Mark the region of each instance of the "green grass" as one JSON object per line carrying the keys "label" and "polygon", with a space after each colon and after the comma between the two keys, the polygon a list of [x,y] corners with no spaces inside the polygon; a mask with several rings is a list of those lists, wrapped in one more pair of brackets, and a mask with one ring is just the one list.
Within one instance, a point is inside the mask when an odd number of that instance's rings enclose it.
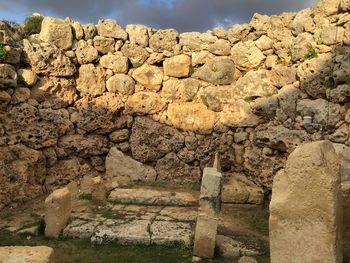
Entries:
{"label": "green grass", "polygon": [[81,193],[83,194],[79,195],[79,199],[84,200],[92,200],[92,194],[90,193]]}
{"label": "green grass", "polygon": [[321,36],[319,36],[316,40],[316,44],[319,45],[323,45],[324,43],[324,42]]}
{"label": "green grass", "polygon": [[305,59],[308,60],[315,58],[319,57],[318,56],[317,52],[316,51],[313,47],[310,47],[305,55]]}
{"label": "green grass", "polygon": [[159,262],[174,263],[182,263],[191,262],[192,254],[192,250],[184,247],[176,248],[169,248],[158,246],[123,246],[114,244],[99,246],[92,246],[89,239],[66,239],[58,240],[48,239],[42,236],[34,237],[29,240],[27,240],[25,236],[19,236],[13,235],[8,232],[2,231],[0,234],[0,246],[20,245],[31,246],[45,245],[54,248],[54,262],[57,263],[139,263],[155,263]]}
{"label": "green grass", "polygon": [[3,44],[0,43],[0,62],[4,62],[6,60],[7,56],[7,52]]}
{"label": "green grass", "polygon": [[189,69],[189,76],[192,76],[194,74],[195,70],[193,66],[190,66]]}
{"label": "green grass", "polygon": [[23,31],[23,38],[26,38],[33,34],[39,34],[41,30],[41,25],[44,18],[43,16],[30,16],[25,19]]}
{"label": "green grass", "polygon": [[133,63],[133,68],[138,68],[142,66],[143,64],[144,63],[135,62],[137,63]]}
{"label": "green grass", "polygon": [[350,85],[350,76],[347,76],[345,79],[345,84]]}
{"label": "green grass", "polygon": [[244,77],[248,72],[249,71],[243,70],[241,72],[241,76]]}

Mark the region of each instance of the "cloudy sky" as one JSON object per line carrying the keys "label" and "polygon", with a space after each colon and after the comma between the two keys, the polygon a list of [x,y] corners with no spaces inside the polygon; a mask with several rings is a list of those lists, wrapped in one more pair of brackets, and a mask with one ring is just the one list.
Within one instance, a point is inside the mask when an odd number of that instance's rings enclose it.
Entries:
{"label": "cloudy sky", "polygon": [[0,19],[13,20],[11,21],[23,22],[24,18],[36,12],[46,15],[63,18],[68,16],[83,23],[90,22],[96,23],[99,18],[113,18],[123,25],[134,23],[139,23],[151,26],[157,28],[176,28],[179,32],[190,31],[205,31],[219,25],[228,26],[234,23],[239,23],[248,22],[255,12],[271,15],[286,11],[297,11],[311,6],[315,4],[318,0],[0,0]]}

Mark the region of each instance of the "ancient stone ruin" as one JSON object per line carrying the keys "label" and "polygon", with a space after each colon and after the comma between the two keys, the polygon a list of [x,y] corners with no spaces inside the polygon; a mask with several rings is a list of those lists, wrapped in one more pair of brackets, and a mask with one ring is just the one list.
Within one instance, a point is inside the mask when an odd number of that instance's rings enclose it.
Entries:
{"label": "ancient stone ruin", "polygon": [[[333,194],[321,204],[329,212],[310,213],[310,219],[321,215],[330,219],[326,228],[335,234],[338,228],[336,184],[341,183],[345,215],[349,215],[350,144],[350,0],[321,0],[316,6],[294,13],[286,13],[270,16],[255,14],[250,22],[227,29],[216,28],[207,32],[178,32],[173,29],[155,29],[142,25],[127,25],[125,29],[111,19],[102,19],[96,24],[81,24],[70,19],[43,18],[41,33],[16,42],[11,35],[13,31],[7,23],[0,21],[0,42],[8,52],[0,67],[0,211],[18,207],[29,201],[49,196],[46,203],[47,221],[58,220],[53,225],[47,224],[47,236],[85,237],[95,244],[119,243],[124,244],[191,245],[196,221],[211,224],[225,224],[212,215],[198,213],[197,208],[205,206],[197,188],[204,183],[203,174],[212,174],[215,155],[219,156],[222,184],[217,190],[222,198],[214,202],[247,207],[259,207],[269,203],[274,178],[276,174],[274,189],[283,189],[283,194],[272,194],[271,225],[276,227],[271,233],[271,254],[273,258],[287,246],[284,235],[293,235],[289,227],[297,227],[294,206],[287,203],[284,210],[277,205],[289,193],[300,195],[301,203],[311,201],[297,211],[304,217],[304,208],[317,206],[319,199],[304,195],[303,187],[319,186],[316,193],[328,190]],[[219,254],[239,258],[259,255],[254,248],[249,248],[215,230],[211,239]],[[319,256],[338,262],[338,242],[331,236],[325,243],[319,237],[314,244],[329,245],[330,253]],[[303,160],[308,150],[314,152],[300,170],[292,165]],[[96,207],[108,207],[108,211],[101,210],[95,215],[91,215]],[[54,218],[55,209],[67,211],[60,217]],[[338,177],[335,161],[335,152],[339,158],[340,168]],[[287,221],[287,227],[278,225],[282,216]],[[292,262],[286,253],[285,258],[275,262]],[[305,254],[315,250],[305,245]],[[24,229],[9,226],[15,233]],[[212,257],[214,251],[207,251],[206,257]],[[344,246],[350,251],[345,235]],[[350,231],[345,219],[345,233]],[[320,167],[313,163],[324,160]],[[311,233],[308,224],[305,233]]]}

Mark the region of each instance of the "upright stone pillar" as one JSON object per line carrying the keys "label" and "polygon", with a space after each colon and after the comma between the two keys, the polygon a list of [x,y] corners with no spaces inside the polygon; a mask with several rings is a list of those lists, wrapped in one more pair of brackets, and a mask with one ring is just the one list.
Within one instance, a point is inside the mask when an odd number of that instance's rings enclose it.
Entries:
{"label": "upright stone pillar", "polygon": [[203,258],[211,258],[214,256],[216,237],[217,233],[218,219],[218,214],[220,210],[221,177],[222,178],[221,174],[218,170],[220,166],[216,155],[216,160],[214,164],[216,168],[205,168],[203,173],[200,197],[199,204],[199,211],[197,219],[195,234],[194,249],[193,255]]}
{"label": "upright stone pillar", "polygon": [[45,232],[45,236],[54,238],[58,238],[59,235],[66,225],[71,214],[71,196],[70,191],[66,188],[63,188],[56,190],[47,197],[45,201],[45,225],[46,223]]}
{"label": "upright stone pillar", "polygon": [[270,245],[271,263],[313,263],[317,262],[342,263],[342,207],[340,185],[339,160],[330,141],[319,141],[297,147],[293,153],[288,158],[285,169],[278,172],[274,179],[270,209]]}

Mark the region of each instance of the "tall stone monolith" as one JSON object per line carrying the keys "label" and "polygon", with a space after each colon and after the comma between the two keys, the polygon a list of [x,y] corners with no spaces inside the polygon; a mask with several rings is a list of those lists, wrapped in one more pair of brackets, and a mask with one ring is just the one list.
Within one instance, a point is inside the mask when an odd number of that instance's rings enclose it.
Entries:
{"label": "tall stone monolith", "polygon": [[297,147],[288,158],[285,169],[278,172],[274,179],[270,209],[270,245],[271,263],[312,263],[317,262],[342,263],[342,205],[340,185],[339,159],[330,141],[318,141]]}

